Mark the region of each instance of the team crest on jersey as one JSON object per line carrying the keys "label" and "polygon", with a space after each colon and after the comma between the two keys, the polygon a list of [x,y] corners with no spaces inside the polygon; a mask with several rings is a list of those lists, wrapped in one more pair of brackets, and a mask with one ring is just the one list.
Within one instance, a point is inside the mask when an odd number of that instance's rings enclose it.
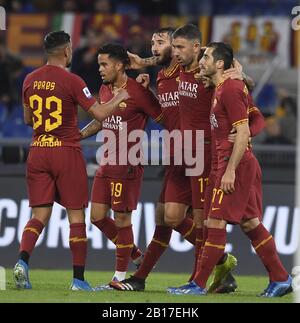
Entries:
{"label": "team crest on jersey", "polygon": [[249,92],[247,87],[245,84],[244,88],[244,92],[247,96],[249,93]]}
{"label": "team crest on jersey", "polygon": [[180,81],[180,77],[179,76],[176,78],[176,82],[179,82]]}
{"label": "team crest on jersey", "polygon": [[87,87],[86,86],[83,90],[83,92],[88,99],[92,98],[92,95]]}
{"label": "team crest on jersey", "polygon": [[218,128],[218,124],[215,114],[211,114],[210,119],[211,127],[214,128]]}
{"label": "team crest on jersey", "polygon": [[121,102],[119,105],[120,110],[124,110],[127,106],[128,105],[124,102]]}

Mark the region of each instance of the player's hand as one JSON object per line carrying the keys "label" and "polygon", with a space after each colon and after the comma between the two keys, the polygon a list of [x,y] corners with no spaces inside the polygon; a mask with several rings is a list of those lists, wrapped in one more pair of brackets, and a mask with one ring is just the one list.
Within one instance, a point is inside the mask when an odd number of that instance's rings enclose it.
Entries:
{"label": "player's hand", "polygon": [[223,76],[223,78],[228,79],[234,79],[243,80],[243,68],[241,64],[235,59],[233,61],[233,67],[232,67],[229,69],[224,71]]}
{"label": "player's hand", "polygon": [[145,89],[148,89],[150,84],[150,78],[149,74],[139,74],[136,79],[136,81],[142,85]]}
{"label": "player's hand", "polygon": [[124,101],[130,98],[130,96],[126,89],[121,88],[115,91],[114,92],[116,98],[119,99],[121,100],[119,101]]}
{"label": "player's hand", "polygon": [[130,60],[129,70],[130,69],[140,69],[144,68],[143,61],[143,59],[139,56],[135,54],[131,53],[128,50],[127,53]]}
{"label": "player's hand", "polygon": [[228,141],[232,143],[234,143],[237,135],[236,129],[234,128],[233,128],[230,133],[228,137]]}
{"label": "player's hand", "polygon": [[226,170],[224,175],[223,176],[221,181],[221,185],[220,187],[224,192],[225,194],[229,194],[233,193],[235,189],[234,185],[235,181],[235,171],[230,170]]}

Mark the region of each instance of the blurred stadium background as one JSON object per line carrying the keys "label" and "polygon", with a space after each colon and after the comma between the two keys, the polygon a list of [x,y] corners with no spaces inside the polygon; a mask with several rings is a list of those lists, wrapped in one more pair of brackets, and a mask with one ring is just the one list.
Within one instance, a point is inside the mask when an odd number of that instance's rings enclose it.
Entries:
{"label": "blurred stadium background", "polygon": [[[299,233],[300,221],[299,210],[295,208],[295,173],[297,122],[297,70],[300,64],[300,33],[291,29],[292,9],[299,2],[295,0],[148,0],[53,0],[49,1],[33,0],[0,0],[0,5],[6,9],[6,30],[0,31],[0,266],[12,267],[15,262],[22,230],[30,215],[25,184],[25,162],[32,130],[24,125],[21,98],[22,83],[26,74],[44,63],[43,38],[48,31],[63,29],[71,34],[74,48],[73,64],[71,70],[82,77],[96,97],[101,84],[97,62],[97,50],[102,44],[112,41],[121,42],[130,51],[144,57],[151,56],[150,43],[152,33],[156,28],[169,26],[177,27],[188,22],[198,25],[203,34],[204,45],[210,41],[225,41],[231,43],[239,60],[243,64],[245,72],[255,80],[256,86],[253,94],[257,104],[266,118],[266,130],[254,140],[254,149],[263,169],[264,203],[264,222],[274,235],[280,255],[289,270],[293,268],[293,257],[299,244]],[[65,213],[60,206],[56,205],[48,227],[40,238],[31,263],[33,268],[51,268],[55,269],[70,268],[71,258],[68,248],[68,224]],[[155,203],[159,194],[163,168],[159,166],[146,167],[142,194],[138,209],[134,215],[135,242],[144,250],[153,235]],[[239,258],[238,274],[264,275],[264,269],[255,257],[247,240],[240,233],[238,228],[230,228],[227,249]],[[173,233],[170,247],[159,263],[157,271],[176,272],[189,272],[193,261],[192,246]],[[113,245],[105,240],[95,228],[88,227],[90,241],[88,269],[113,270]],[[99,145],[94,137],[82,144],[91,181],[97,166],[95,156]],[[80,111],[79,127],[86,125],[90,118]],[[154,85],[157,69],[148,69]],[[158,128],[150,120],[147,130]]]}

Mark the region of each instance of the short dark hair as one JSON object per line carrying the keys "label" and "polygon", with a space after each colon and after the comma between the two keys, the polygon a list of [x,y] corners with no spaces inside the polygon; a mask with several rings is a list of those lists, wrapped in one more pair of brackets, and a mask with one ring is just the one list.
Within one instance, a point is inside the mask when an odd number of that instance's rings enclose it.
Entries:
{"label": "short dark hair", "polygon": [[70,43],[71,39],[69,34],[63,31],[54,31],[47,34],[44,39],[44,46],[46,53],[51,54],[56,48],[67,44]]}
{"label": "short dark hair", "polygon": [[202,35],[198,27],[192,24],[187,24],[183,26],[176,29],[172,35],[172,36],[174,39],[180,37],[190,40],[196,40],[200,41],[201,44],[202,40]]}
{"label": "short dark hair", "polygon": [[162,34],[166,33],[167,34],[171,37],[175,30],[175,28],[169,27],[165,27],[163,28],[159,28],[154,31],[153,34]]}
{"label": "short dark hair", "polygon": [[224,62],[224,70],[226,70],[230,68],[232,66],[233,62],[234,55],[233,54],[233,50],[231,46],[231,45],[221,42],[213,42],[207,45],[208,48],[213,48],[214,50],[212,53],[212,55],[214,59],[214,61],[221,60],[225,61]]}
{"label": "short dark hair", "polygon": [[130,60],[126,49],[122,46],[118,44],[114,44],[110,43],[111,44],[107,44],[100,48],[98,54],[108,54],[110,58],[116,59],[117,60],[121,62],[126,66],[130,64]]}

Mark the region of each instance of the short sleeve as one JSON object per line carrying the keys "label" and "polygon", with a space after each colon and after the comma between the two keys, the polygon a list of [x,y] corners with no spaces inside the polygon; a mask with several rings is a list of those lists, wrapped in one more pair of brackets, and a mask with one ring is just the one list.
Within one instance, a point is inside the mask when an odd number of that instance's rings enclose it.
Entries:
{"label": "short sleeve", "polygon": [[244,83],[235,80],[231,80],[229,84],[224,87],[222,94],[222,103],[227,113],[229,120],[233,127],[243,123],[248,122],[248,91]]}
{"label": "short sleeve", "polygon": [[91,107],[96,101],[96,100],[92,95],[89,90],[85,82],[79,77],[74,74],[72,74],[73,78],[72,76],[71,82],[72,90],[76,103],[80,105],[85,111],[88,111]]}
{"label": "short sleeve", "polygon": [[144,113],[150,117],[156,122],[160,122],[163,118],[163,115],[161,107],[158,100],[153,93],[149,89],[145,89],[141,86],[138,88],[140,89],[138,97],[135,98],[138,104],[141,108]]}

